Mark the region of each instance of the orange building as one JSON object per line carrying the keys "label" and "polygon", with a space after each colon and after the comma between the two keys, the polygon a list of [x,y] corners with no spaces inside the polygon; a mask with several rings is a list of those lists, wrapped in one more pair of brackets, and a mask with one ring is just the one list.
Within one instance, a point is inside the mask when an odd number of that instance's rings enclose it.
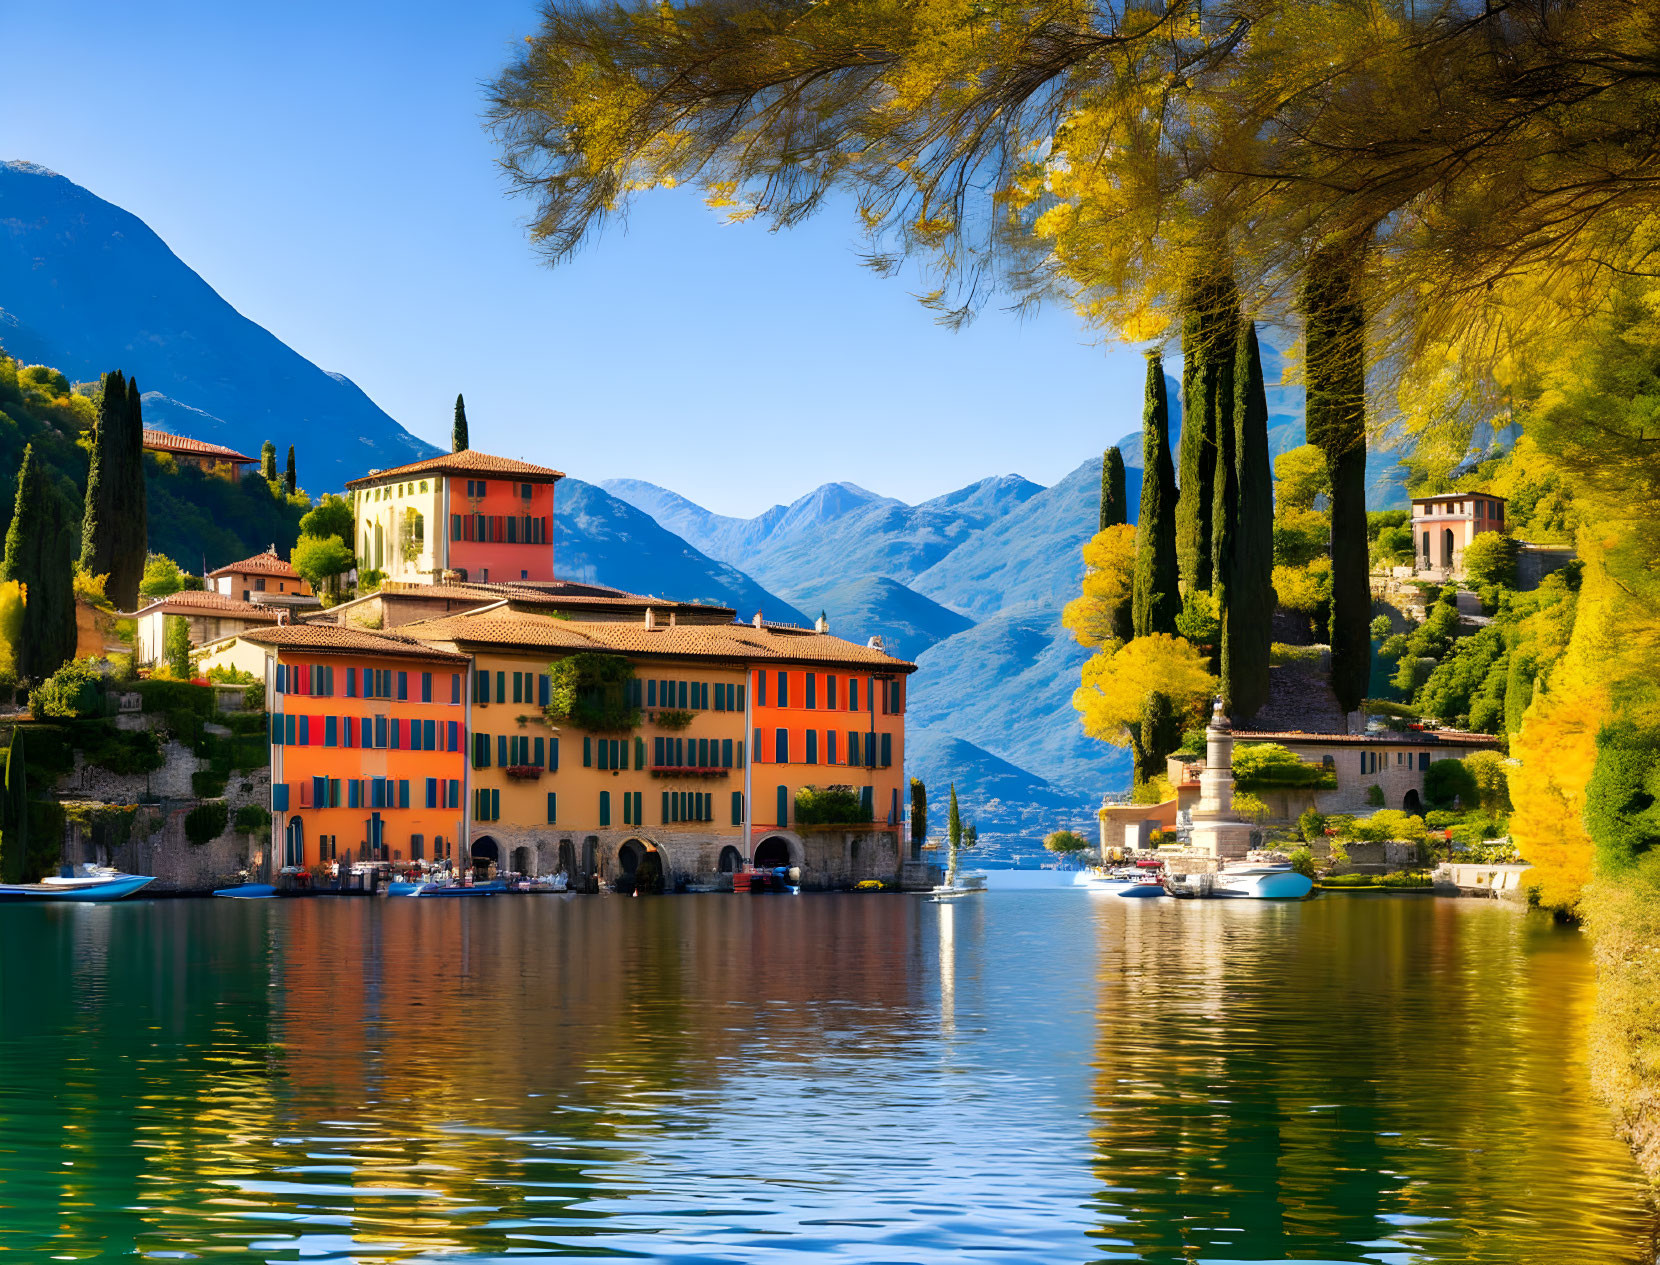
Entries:
{"label": "orange building", "polygon": [[1482,492],[1463,492],[1413,498],[1411,508],[1417,572],[1442,579],[1463,577],[1463,551],[1477,536],[1485,532],[1505,530],[1504,510],[1506,498]]}
{"label": "orange building", "polygon": [[290,563],[277,554],[273,545],[258,555],[209,571],[207,579],[211,591],[245,602],[255,602],[277,606],[318,606],[309,583],[299,576]]}
{"label": "orange building", "polygon": [[323,625],[299,624],[247,632],[215,649],[208,661],[250,671],[265,681],[270,722],[273,829],[279,867],[290,872],[337,860],[430,861],[457,857],[457,843],[466,839],[468,658],[398,636]]}
{"label": "orange building", "polygon": [[554,490],[561,471],[466,449],[388,470],[377,471],[346,484],[353,502],[359,569],[380,571],[386,580],[421,583],[450,579],[498,583],[554,581]]}
{"label": "orange building", "polygon": [[239,477],[242,467],[256,464],[255,459],[227,447],[147,428],[142,431],[142,446],[145,451],[166,455],[180,466],[193,466],[206,473],[233,480]]}

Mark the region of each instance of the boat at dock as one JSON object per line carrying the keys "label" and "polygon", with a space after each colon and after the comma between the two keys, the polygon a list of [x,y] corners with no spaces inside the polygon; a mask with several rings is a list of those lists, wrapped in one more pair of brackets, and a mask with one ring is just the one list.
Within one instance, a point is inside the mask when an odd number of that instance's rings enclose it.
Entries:
{"label": "boat at dock", "polygon": [[138,891],[154,881],[154,876],[133,875],[102,867],[83,866],[79,871],[46,878],[34,884],[0,884],[0,901],[44,901],[90,903],[107,903],[120,900]]}
{"label": "boat at dock", "polygon": [[247,883],[215,891],[213,896],[234,899],[274,899],[278,895],[274,885],[258,883]]}
{"label": "boat at dock", "polygon": [[945,884],[937,885],[931,890],[930,898],[935,901],[952,901],[984,893],[986,889],[986,874],[979,872],[962,872],[950,877]]}
{"label": "boat at dock", "polygon": [[1194,899],[1244,899],[1299,900],[1308,896],[1314,886],[1312,879],[1293,870],[1288,862],[1226,864],[1219,872],[1179,876],[1169,884],[1170,894],[1179,898]]}

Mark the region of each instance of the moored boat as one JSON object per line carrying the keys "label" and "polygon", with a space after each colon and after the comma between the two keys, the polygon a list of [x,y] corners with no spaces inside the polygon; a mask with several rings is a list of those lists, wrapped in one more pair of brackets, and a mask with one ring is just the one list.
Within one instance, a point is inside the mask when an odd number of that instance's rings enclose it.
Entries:
{"label": "moored boat", "polygon": [[0,901],[46,901],[92,903],[106,903],[120,900],[138,891],[154,881],[154,876],[130,875],[111,869],[86,866],[74,873],[49,877],[36,884],[0,884]]}
{"label": "moored boat", "polygon": [[1308,896],[1313,887],[1313,879],[1296,871],[1286,862],[1267,862],[1225,866],[1214,876],[1212,895],[1219,898],[1297,900]]}
{"label": "moored boat", "polygon": [[986,874],[979,872],[962,872],[950,877],[947,883],[935,886],[930,893],[931,899],[938,901],[949,901],[983,893],[986,889]]}
{"label": "moored boat", "polygon": [[215,891],[213,896],[234,899],[273,899],[277,895],[275,887],[269,884],[247,883]]}

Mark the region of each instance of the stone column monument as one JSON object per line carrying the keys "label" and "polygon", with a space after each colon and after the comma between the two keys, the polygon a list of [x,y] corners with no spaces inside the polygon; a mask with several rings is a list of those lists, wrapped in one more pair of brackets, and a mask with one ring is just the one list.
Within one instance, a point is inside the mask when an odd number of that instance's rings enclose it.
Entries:
{"label": "stone column monument", "polygon": [[1222,699],[1217,697],[1207,731],[1207,753],[1205,767],[1200,776],[1200,800],[1191,813],[1192,825],[1190,847],[1215,857],[1220,861],[1242,859],[1250,849],[1253,824],[1235,817],[1233,806],[1234,779],[1231,768],[1233,741],[1231,723],[1222,711]]}

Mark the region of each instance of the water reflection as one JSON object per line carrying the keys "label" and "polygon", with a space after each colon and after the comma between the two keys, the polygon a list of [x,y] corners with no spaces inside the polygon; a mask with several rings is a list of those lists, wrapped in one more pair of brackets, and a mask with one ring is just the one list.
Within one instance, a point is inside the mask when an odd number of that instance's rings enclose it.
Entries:
{"label": "water reflection", "polygon": [[172,902],[0,913],[0,1248],[22,1259],[239,1255],[263,1260],[562,1259],[623,1255],[730,1261],[830,1256],[861,1261],[1010,1260],[1651,1261],[1652,1223],[1625,1158],[1581,1088],[1590,970],[1577,936],[1492,908],[1433,900],[1322,901],[1296,907],[1120,902],[1070,893],[996,893],[958,907],[892,897],[618,900]]}

